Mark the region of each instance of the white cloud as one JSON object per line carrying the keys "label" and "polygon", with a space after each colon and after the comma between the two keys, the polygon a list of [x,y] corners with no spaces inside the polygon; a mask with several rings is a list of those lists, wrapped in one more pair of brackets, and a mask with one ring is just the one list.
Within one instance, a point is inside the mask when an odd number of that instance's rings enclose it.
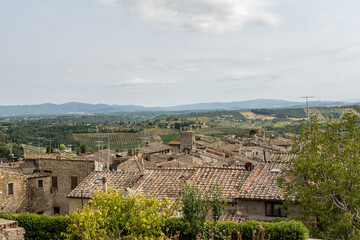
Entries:
{"label": "white cloud", "polygon": [[96,0],[113,7],[117,7],[144,20],[181,26],[197,30],[204,32],[219,33],[230,31],[234,31],[242,28],[244,24],[251,23],[263,23],[269,25],[276,25],[279,20],[277,16],[269,11],[268,7],[278,0],[145,0]]}
{"label": "white cloud", "polygon": [[118,82],[110,85],[111,86],[118,86],[127,87],[140,86],[144,86],[155,85],[153,86],[164,84],[172,84],[177,82],[175,81],[158,81],[146,79],[138,78],[137,78],[127,81]]}

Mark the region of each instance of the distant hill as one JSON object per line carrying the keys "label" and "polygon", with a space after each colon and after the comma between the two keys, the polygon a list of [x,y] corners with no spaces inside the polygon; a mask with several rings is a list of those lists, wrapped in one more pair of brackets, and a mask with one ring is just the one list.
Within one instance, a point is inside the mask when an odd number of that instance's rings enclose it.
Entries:
{"label": "distant hill", "polygon": [[[256,99],[252,100],[235,102],[224,102],[202,103],[163,107],[146,107],[135,105],[118,105],[96,104],[89,104],[73,102],[62,104],[54,104],[48,103],[36,105],[26,105],[4,106],[0,106],[0,116],[13,116],[36,115],[84,114],[99,114],[114,113],[135,112],[158,111],[189,111],[202,110],[206,111],[211,110],[239,110],[265,108],[298,108],[305,107],[304,102],[296,102],[274,99]],[[324,106],[328,107],[333,106],[342,106],[349,105],[349,102],[316,101],[310,101],[310,107],[317,107]]]}

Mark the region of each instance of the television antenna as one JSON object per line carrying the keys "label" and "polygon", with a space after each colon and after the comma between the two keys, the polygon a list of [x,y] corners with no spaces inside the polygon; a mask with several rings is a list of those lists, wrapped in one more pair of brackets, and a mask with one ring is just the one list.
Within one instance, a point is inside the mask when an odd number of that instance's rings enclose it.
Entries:
{"label": "television antenna", "polygon": [[309,99],[314,98],[316,97],[313,96],[304,96],[300,98],[304,98],[306,101],[306,111],[307,117],[308,127],[309,125]]}

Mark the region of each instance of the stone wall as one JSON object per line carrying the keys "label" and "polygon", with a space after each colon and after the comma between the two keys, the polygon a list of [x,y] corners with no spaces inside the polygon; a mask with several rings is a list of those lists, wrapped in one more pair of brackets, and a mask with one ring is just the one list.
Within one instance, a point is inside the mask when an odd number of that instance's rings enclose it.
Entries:
{"label": "stone wall", "polygon": [[[42,177],[34,177],[28,178],[28,195],[29,193],[28,210],[30,212],[37,213],[41,214],[44,213],[48,215],[52,215],[53,211],[53,197],[51,191],[51,177],[49,176],[44,176]],[[39,186],[39,181],[42,181],[42,186]]]}
{"label": "stone wall", "polygon": [[0,239],[3,240],[23,240],[24,238],[25,230],[24,228],[18,227],[18,223],[15,221],[11,221],[3,219],[0,219]]}
{"label": "stone wall", "polygon": [[[0,170],[0,211],[24,212],[26,210],[27,200],[27,180],[25,176],[21,174],[15,172],[5,171]],[[9,184],[12,184],[13,188],[13,193],[9,193]]]}
{"label": "stone wall", "polygon": [[84,160],[78,159],[74,160],[54,159],[40,159],[40,165],[42,170],[47,171],[45,170],[51,171],[51,177],[57,177],[57,188],[51,188],[52,193],[53,197],[53,208],[59,208],[61,215],[69,214],[69,210],[68,201],[67,195],[72,191],[71,184],[71,178],[76,176],[78,185],[89,173],[95,169],[94,160]]}
{"label": "stone wall", "polygon": [[180,133],[180,152],[189,151],[191,151],[195,146],[195,137],[194,132],[190,131],[183,131],[181,132]]}
{"label": "stone wall", "polygon": [[[238,216],[244,219],[252,219],[262,221],[271,221],[276,218],[274,217],[268,216],[267,217],[265,212],[266,208],[265,206],[266,202],[272,202],[270,201],[259,200],[241,199],[237,199],[236,202],[229,204],[226,206],[226,210],[234,210],[236,211]],[[291,206],[291,208],[293,212],[287,217],[294,217],[298,214],[297,211],[296,206]],[[281,203],[280,201],[277,203]]]}
{"label": "stone wall", "polygon": [[90,199],[84,198],[85,199],[77,198],[69,198],[69,212],[70,214],[79,209],[81,209],[86,205],[88,204]]}

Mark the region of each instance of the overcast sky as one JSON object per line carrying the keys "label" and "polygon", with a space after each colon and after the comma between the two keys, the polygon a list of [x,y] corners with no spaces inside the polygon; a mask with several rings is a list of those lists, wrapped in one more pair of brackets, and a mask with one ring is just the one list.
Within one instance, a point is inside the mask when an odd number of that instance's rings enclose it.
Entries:
{"label": "overcast sky", "polygon": [[146,106],[162,106],[219,101],[224,102],[266,98],[302,101],[301,96],[312,95],[318,100],[340,100],[359,99],[360,79],[360,0],[335,0],[129,0],[0,0],[0,105],[50,103],[63,103],[73,101],[92,103],[123,104],[134,104]]}

